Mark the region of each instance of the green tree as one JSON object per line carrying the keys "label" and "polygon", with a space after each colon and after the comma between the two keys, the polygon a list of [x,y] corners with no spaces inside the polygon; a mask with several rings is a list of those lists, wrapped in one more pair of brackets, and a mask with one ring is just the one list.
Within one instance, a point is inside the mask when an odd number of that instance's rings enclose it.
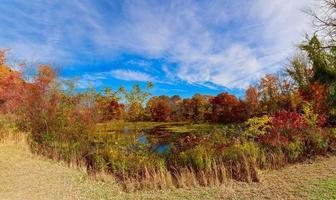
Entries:
{"label": "green tree", "polygon": [[149,82],[148,82],[145,88],[141,88],[140,84],[137,84],[133,85],[132,90],[128,91],[123,87],[122,86],[119,90],[122,95],[123,93],[124,100],[126,103],[126,109],[128,114],[128,118],[133,121],[137,121],[145,119],[144,118],[145,110],[144,108],[147,101],[151,95],[152,94],[148,91],[153,88],[153,83]]}
{"label": "green tree", "polygon": [[303,43],[300,47],[307,55],[308,59],[312,66],[313,76],[312,74],[311,84],[318,82],[322,84],[326,87],[327,91],[327,95],[324,102],[328,108],[328,105],[330,108],[330,118],[336,120],[336,78],[336,47],[325,48],[322,42],[318,38],[316,34],[314,36]]}
{"label": "green tree", "polygon": [[201,122],[205,121],[208,115],[209,115],[211,111],[211,107],[206,97],[200,94],[196,94],[192,97],[191,101],[191,105],[193,109],[193,121],[196,122]]}

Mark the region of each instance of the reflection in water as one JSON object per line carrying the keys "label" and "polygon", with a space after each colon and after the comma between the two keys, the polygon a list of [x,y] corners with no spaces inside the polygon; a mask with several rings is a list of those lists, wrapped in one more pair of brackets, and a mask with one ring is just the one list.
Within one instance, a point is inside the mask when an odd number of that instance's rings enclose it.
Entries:
{"label": "reflection in water", "polygon": [[171,144],[166,144],[164,145],[157,145],[157,147],[153,149],[153,152],[160,153],[160,154],[164,154],[168,153],[171,148]]}
{"label": "reflection in water", "polygon": [[163,154],[168,153],[171,147],[171,144],[166,144],[154,143],[150,143],[148,139],[148,135],[144,134],[138,137],[138,142],[142,144],[149,145],[150,145],[150,148],[152,152]]}
{"label": "reflection in water", "polygon": [[170,127],[182,126],[180,124],[172,125],[160,125],[150,129],[133,129],[126,126],[119,130],[105,130],[105,132],[116,136],[119,135],[122,139],[123,137],[125,142],[133,140],[132,138],[136,139],[132,146],[136,149],[141,149],[145,146],[147,150],[151,153],[165,154],[170,153],[173,149],[178,151],[182,151],[193,146],[193,143],[196,143],[201,140],[200,137],[196,137],[197,133],[193,130],[194,131],[187,131],[183,132],[183,134],[176,132],[171,131]]}
{"label": "reflection in water", "polygon": [[146,135],[142,135],[138,138],[138,142],[142,143],[143,144],[148,144],[149,142]]}

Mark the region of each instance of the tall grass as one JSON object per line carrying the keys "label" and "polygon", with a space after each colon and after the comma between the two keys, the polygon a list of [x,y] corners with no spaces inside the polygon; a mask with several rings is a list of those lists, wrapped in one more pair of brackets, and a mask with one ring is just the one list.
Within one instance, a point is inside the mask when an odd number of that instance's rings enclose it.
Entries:
{"label": "tall grass", "polygon": [[28,134],[20,131],[17,128],[15,121],[15,116],[13,115],[0,115],[0,143],[7,143],[5,144],[12,143],[26,143]]}

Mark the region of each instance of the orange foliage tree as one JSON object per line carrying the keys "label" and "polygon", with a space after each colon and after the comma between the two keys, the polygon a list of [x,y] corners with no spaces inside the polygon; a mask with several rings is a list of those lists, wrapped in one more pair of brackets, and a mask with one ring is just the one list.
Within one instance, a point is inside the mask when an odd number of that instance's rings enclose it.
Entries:
{"label": "orange foliage tree", "polygon": [[158,96],[160,97],[154,96],[156,97],[152,97],[147,103],[147,110],[149,111],[151,118],[151,120],[156,121],[169,121],[170,119],[172,110],[171,105],[169,99],[169,97],[165,96]]}
{"label": "orange foliage tree", "polygon": [[22,96],[26,83],[23,81],[21,72],[13,70],[6,64],[5,53],[7,52],[3,50],[4,51],[0,51],[0,110],[3,112],[16,112],[21,105],[22,103]]}
{"label": "orange foliage tree", "polygon": [[226,123],[235,122],[237,113],[236,112],[237,108],[241,105],[238,99],[233,95],[231,95],[227,93],[221,93],[212,99],[211,103],[212,105],[212,121],[217,122],[221,122]]}
{"label": "orange foliage tree", "polygon": [[245,93],[245,102],[247,107],[247,111],[249,116],[254,116],[257,112],[259,108],[259,100],[258,98],[259,96],[257,88],[252,86],[249,86]]}

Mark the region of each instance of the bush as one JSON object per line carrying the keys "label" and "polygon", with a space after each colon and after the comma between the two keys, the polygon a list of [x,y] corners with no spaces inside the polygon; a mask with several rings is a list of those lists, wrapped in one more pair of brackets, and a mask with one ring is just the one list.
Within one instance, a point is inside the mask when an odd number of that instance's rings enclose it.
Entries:
{"label": "bush", "polygon": [[180,153],[179,159],[183,167],[184,166],[189,166],[194,168],[195,169],[201,170],[206,169],[210,169],[212,160],[211,158],[212,156],[210,150],[211,152],[211,148],[207,148],[203,145],[197,145],[197,146],[193,148]]}
{"label": "bush", "polygon": [[268,116],[266,115],[262,117],[257,117],[251,118],[246,122],[245,123],[246,129],[243,133],[243,137],[255,139],[257,137],[262,136],[269,132],[270,128],[271,128],[270,124],[271,122],[271,118]]}
{"label": "bush", "polygon": [[271,127],[268,133],[260,136],[257,139],[264,145],[268,147],[275,148],[281,148],[286,147],[289,143],[297,140],[301,138],[302,136],[303,131],[307,128],[307,126],[302,116],[303,115],[293,112],[282,111],[284,112],[280,112],[277,116],[272,117],[271,123]]}
{"label": "bush", "polygon": [[327,130],[327,135],[329,142],[329,152],[336,152],[336,128],[331,128]]}
{"label": "bush", "polygon": [[311,128],[316,128],[318,126],[319,122],[319,115],[314,113],[312,105],[308,103],[305,103],[303,106],[303,118],[306,124]]}
{"label": "bush", "polygon": [[298,141],[290,142],[286,148],[286,152],[289,159],[289,161],[295,161],[300,158],[301,155],[302,157],[304,145],[301,141],[297,140]]}
{"label": "bush", "polygon": [[328,143],[328,139],[325,135],[325,134],[324,130],[320,129],[308,129],[307,131],[306,129],[304,141],[305,143],[305,152],[307,156],[314,156],[320,154],[325,154],[327,151],[329,145]]}
{"label": "bush", "polygon": [[231,172],[230,172],[232,177],[238,180],[247,181],[247,182],[254,181],[259,181],[258,173],[257,168],[257,161],[264,161],[265,159],[263,152],[260,150],[259,146],[252,142],[247,142],[242,144],[238,143],[231,146],[223,150],[223,151],[220,155],[222,161],[228,165]]}

